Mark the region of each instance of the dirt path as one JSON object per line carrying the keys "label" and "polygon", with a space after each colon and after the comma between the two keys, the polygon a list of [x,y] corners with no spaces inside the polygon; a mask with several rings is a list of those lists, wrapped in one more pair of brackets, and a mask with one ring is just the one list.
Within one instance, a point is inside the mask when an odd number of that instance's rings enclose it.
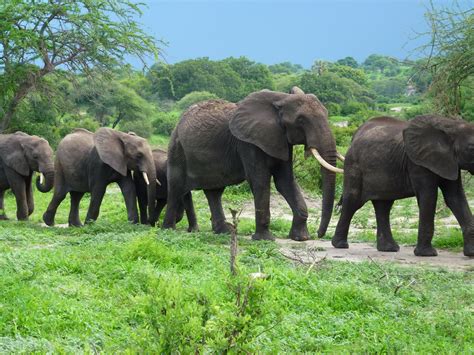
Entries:
{"label": "dirt path", "polygon": [[[277,239],[281,252],[287,256],[301,258],[306,262],[311,263],[317,258],[326,257],[326,259],[355,262],[370,261],[371,259],[377,262],[393,262],[405,265],[416,265],[434,267],[444,267],[452,270],[469,271],[474,271],[474,258],[465,257],[462,252],[456,253],[438,249],[438,257],[416,257],[413,253],[413,246],[401,246],[400,251],[396,253],[380,252],[371,243],[352,242],[349,249],[335,249],[328,240],[312,240],[305,242],[297,242],[286,239]],[[408,232],[417,233],[417,208],[413,200],[413,206],[409,206],[411,210],[410,217],[398,215],[406,212],[406,206],[395,206],[391,220],[393,229],[399,232]],[[293,220],[291,210],[284,199],[278,194],[271,194],[270,206],[272,219],[283,219],[289,221]],[[306,195],[305,199],[310,211],[308,223],[318,223],[321,205],[320,199],[310,197]],[[376,224],[372,207],[368,205],[369,211],[366,226],[358,226],[354,220],[351,226],[351,233],[355,234],[369,230],[375,230]],[[437,226],[460,228],[453,215],[447,217],[436,219]],[[248,201],[243,205],[241,217],[254,219],[254,208],[253,201]],[[328,229],[328,234],[333,233],[339,216],[333,216]]]}
{"label": "dirt path", "polygon": [[435,257],[418,257],[413,254],[413,247],[401,246],[399,252],[394,253],[377,251],[373,245],[366,243],[351,243],[349,249],[337,249],[332,247],[330,241],[324,240],[311,240],[304,242],[297,242],[287,239],[277,239],[277,242],[280,246],[280,251],[286,256],[292,259],[300,259],[306,263],[310,264],[319,259],[325,258],[332,260],[355,262],[369,261],[382,262],[393,262],[405,265],[411,265],[446,268],[459,271],[474,271],[474,258],[465,257],[462,253],[455,253],[438,249],[439,256]]}

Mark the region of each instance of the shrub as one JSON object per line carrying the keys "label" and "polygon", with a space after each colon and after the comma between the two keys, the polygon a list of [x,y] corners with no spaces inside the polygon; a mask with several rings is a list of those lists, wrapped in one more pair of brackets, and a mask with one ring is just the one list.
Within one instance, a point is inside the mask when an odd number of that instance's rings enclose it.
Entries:
{"label": "shrub", "polygon": [[194,91],[186,95],[176,103],[176,108],[183,111],[190,107],[192,105],[199,102],[211,99],[216,99],[219,97],[218,96],[212,93],[205,91]]}
{"label": "shrub", "polygon": [[366,104],[354,101],[349,101],[342,106],[342,111],[341,111],[343,115],[348,115],[355,114],[362,111],[366,111],[367,110],[367,106]]}
{"label": "shrub", "polygon": [[168,112],[158,112],[155,116],[153,123],[154,133],[157,134],[170,135],[179,120],[181,112],[177,111],[172,111]]}
{"label": "shrub", "polygon": [[325,105],[326,109],[327,108],[329,115],[330,116],[337,116],[341,114],[341,107],[339,104],[332,102],[330,102]]}
{"label": "shrub", "polygon": [[132,131],[137,134],[137,135],[145,138],[149,138],[152,134],[153,128],[152,124],[150,120],[135,120],[133,121],[124,121],[120,123],[120,130],[124,132],[128,132]]}

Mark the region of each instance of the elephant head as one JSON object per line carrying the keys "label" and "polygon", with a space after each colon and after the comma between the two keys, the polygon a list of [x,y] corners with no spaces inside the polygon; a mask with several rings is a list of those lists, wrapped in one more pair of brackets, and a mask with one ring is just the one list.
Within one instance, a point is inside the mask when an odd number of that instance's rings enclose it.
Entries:
{"label": "elephant head", "polygon": [[107,128],[100,128],[94,135],[94,143],[101,160],[123,176],[126,176],[129,170],[142,175],[147,185],[148,216],[154,216],[156,192],[156,172],[151,148],[147,140],[132,133],[126,133]]}
{"label": "elephant head", "polygon": [[465,121],[458,119],[451,119],[435,115],[427,115],[423,116],[419,116],[410,121],[409,125],[403,132],[403,136],[406,152],[409,158],[416,164],[426,168],[443,178],[451,180],[458,180],[459,169],[468,170],[472,175],[474,172],[474,125]]}
{"label": "elephant head", "polygon": [[323,187],[323,201],[322,216],[317,236],[322,237],[325,233],[331,217],[334,202],[335,184],[335,172],[343,172],[335,167],[338,155],[334,138],[329,126],[328,112],[315,95],[305,94],[301,89],[294,87],[289,94],[265,90],[251,94],[240,102],[230,122],[230,132],[239,139],[257,146],[270,156],[286,161],[291,159],[289,146],[301,144],[305,146],[307,152],[311,152],[322,165]]}
{"label": "elephant head", "polygon": [[37,136],[31,136],[22,132],[17,132],[8,136],[8,139],[0,147],[2,158],[5,164],[14,170],[19,174],[23,176],[28,176],[34,171],[39,172],[40,176],[36,180],[36,187],[42,192],[47,192],[51,190],[54,184],[54,175],[53,152],[48,142],[44,139]]}

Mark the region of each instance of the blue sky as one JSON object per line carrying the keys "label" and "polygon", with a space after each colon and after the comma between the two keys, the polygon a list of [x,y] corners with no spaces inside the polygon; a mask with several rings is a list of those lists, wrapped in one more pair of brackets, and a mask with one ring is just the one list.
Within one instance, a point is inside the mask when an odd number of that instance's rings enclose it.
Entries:
{"label": "blue sky", "polygon": [[[188,1],[142,0],[148,7],[140,20],[146,31],[167,42],[168,46],[164,48],[164,59],[169,63],[197,57],[208,57],[212,59],[220,59],[231,56],[246,56],[253,60],[268,64],[288,61],[310,67],[315,59],[336,60],[349,55],[362,62],[369,54],[376,53],[393,56],[401,59],[417,57],[412,51],[421,43],[420,39],[415,39],[416,33],[426,31],[424,15],[428,1],[424,0],[312,0],[252,0],[205,0]],[[446,4],[451,2],[438,0],[437,3]]]}

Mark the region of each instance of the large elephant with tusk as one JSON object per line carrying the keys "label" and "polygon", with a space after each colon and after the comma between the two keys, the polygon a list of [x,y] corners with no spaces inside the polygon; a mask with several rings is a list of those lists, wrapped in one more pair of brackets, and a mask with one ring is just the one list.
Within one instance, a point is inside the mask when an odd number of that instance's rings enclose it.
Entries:
{"label": "large elephant with tusk", "polygon": [[302,241],[310,238],[307,226],[307,207],[293,173],[293,145],[302,144],[322,164],[323,186],[323,197],[322,216],[318,232],[319,237],[324,235],[330,220],[333,208],[335,188],[335,173],[343,171],[335,167],[338,155],[334,138],[329,126],[327,110],[314,95],[306,94],[300,89],[295,87],[289,94],[265,90],[253,93],[237,104],[221,100],[210,100],[191,106],[182,116],[171,137],[168,154],[168,195],[167,208],[163,228],[174,228],[180,204],[184,196],[193,189],[203,189],[210,205],[212,226],[214,233],[229,233],[229,226],[225,220],[221,197],[226,186],[237,184],[245,180],[249,182],[254,197],[256,220],[256,231],[252,238],[272,240],[273,236],[269,230],[270,216],[269,204],[270,200],[270,182],[273,177],[276,188],[285,198],[293,211],[293,221],[289,235],[292,239]]}
{"label": "large elephant with tusk", "polygon": [[136,190],[132,173],[141,175],[146,183],[149,213],[147,214],[153,217],[155,205],[156,176],[154,163],[151,148],[146,140],[132,133],[119,132],[109,128],[100,128],[94,134],[84,129],[77,129],[62,139],[58,146],[55,165],[55,185],[53,197],[43,217],[44,222],[48,225],[53,225],[56,212],[59,205],[69,192],[71,200],[69,219],[69,226],[80,226],[79,211],[79,203],[86,191],[91,193],[91,199],[85,222],[95,221],[98,217],[101,203],[108,184],[115,182],[119,185],[124,197],[129,221],[133,223],[138,223],[138,213],[136,201]]}
{"label": "large elephant with tusk", "polygon": [[36,186],[42,192],[47,192],[52,189],[54,182],[53,152],[48,142],[44,139],[37,136],[32,136],[22,132],[17,132],[13,134],[0,135],[0,219],[7,219],[4,209],[4,191],[10,188],[15,196],[17,207],[17,220],[27,220],[34,210],[34,202],[32,188],[32,178],[35,171],[41,174],[36,180]]}

